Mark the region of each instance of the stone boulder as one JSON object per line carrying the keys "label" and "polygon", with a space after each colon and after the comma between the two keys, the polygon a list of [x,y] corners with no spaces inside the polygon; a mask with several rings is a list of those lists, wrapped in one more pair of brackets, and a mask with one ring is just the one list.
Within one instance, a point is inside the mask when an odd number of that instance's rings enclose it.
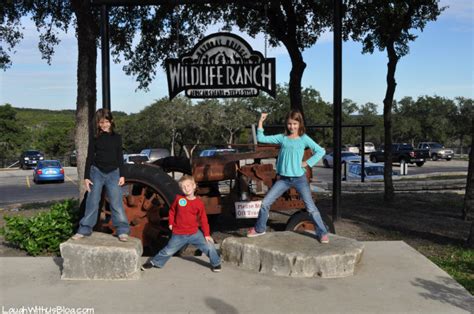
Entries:
{"label": "stone boulder", "polygon": [[136,238],[130,237],[128,242],[120,242],[118,238],[108,234],[94,232],[91,236],[76,240],[70,239],[60,244],[60,249],[63,262],[62,279],[75,280],[115,280],[140,279],[140,268],[141,256],[143,251],[141,241]]}
{"label": "stone boulder", "polygon": [[307,233],[286,232],[273,232],[254,238],[243,238],[229,237],[224,240],[221,246],[222,256],[224,260],[244,269],[280,276],[301,277],[312,277],[319,276],[325,278],[336,278],[354,275],[355,268],[361,257],[364,248],[363,244],[355,240],[330,234],[330,244],[322,244],[318,242],[314,235]]}

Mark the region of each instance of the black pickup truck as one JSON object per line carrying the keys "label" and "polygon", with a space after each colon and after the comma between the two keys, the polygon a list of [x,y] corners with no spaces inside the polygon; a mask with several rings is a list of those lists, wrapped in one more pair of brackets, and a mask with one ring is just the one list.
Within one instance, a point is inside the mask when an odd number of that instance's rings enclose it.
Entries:
{"label": "black pickup truck", "polygon": [[[425,149],[414,149],[411,144],[403,143],[393,143],[392,146],[392,162],[400,162],[404,161],[411,164],[416,163],[417,166],[421,167],[425,162],[425,160],[430,158],[429,150]],[[383,144],[380,149],[370,154],[370,161],[375,163],[384,161],[384,155]]]}

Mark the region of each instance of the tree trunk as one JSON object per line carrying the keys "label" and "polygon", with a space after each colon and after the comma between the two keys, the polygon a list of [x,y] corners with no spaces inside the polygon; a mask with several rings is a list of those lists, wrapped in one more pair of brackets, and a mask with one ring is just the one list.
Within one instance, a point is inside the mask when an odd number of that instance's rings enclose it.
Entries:
{"label": "tree trunk", "polygon": [[472,248],[474,248],[474,219],[471,224],[470,233],[470,234],[467,241],[467,245]]}
{"label": "tree trunk", "polygon": [[394,47],[394,42],[390,42],[387,46],[387,52],[389,61],[387,65],[387,86],[385,98],[383,102],[384,104],[384,156],[385,160],[384,165],[384,201],[392,201],[394,198],[394,189],[392,179],[392,111],[392,107],[396,85],[395,77],[396,67],[398,60]]}
{"label": "tree trunk", "polygon": [[301,86],[302,77],[307,64],[303,60],[302,54],[298,46],[296,33],[297,33],[296,13],[294,11],[294,7],[291,1],[283,1],[283,8],[285,11],[287,19],[285,19],[279,2],[275,1],[270,3],[270,9],[268,17],[271,28],[275,31],[275,35],[285,46],[289,54],[292,64],[292,68],[290,72],[289,89],[290,102],[291,110],[295,110],[299,111],[304,115],[302,103]]}
{"label": "tree trunk", "polygon": [[97,96],[96,95],[96,69],[97,55],[96,42],[98,35],[98,29],[96,20],[94,18],[89,0],[72,0],[72,5],[77,21],[76,31],[78,44],[77,88],[75,138],[75,145],[77,152],[77,168],[79,184],[79,198],[82,203],[85,191],[83,182],[85,165],[87,155],[89,140],[93,134],[93,117],[95,112]]}
{"label": "tree trunk", "polygon": [[[471,150],[469,156],[468,174],[467,179],[465,195],[463,210],[463,219],[466,220],[468,219],[468,216],[472,211],[474,203],[474,178],[473,174],[474,168],[474,136],[471,136]],[[471,134],[474,134],[474,121],[471,121]],[[473,229],[471,227],[471,234],[470,238],[472,239],[474,237],[473,233]]]}

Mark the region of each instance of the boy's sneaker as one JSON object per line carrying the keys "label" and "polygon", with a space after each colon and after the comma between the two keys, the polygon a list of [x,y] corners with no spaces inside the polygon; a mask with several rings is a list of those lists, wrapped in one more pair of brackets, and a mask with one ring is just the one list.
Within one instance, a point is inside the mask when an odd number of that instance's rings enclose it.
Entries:
{"label": "boy's sneaker", "polygon": [[144,263],[141,267],[141,269],[140,267],[141,271],[146,271],[144,270],[150,269],[154,267],[154,264],[149,261],[149,262]]}
{"label": "boy's sneaker", "polygon": [[120,234],[118,237],[121,242],[128,242],[129,237],[128,234]]}
{"label": "boy's sneaker", "polygon": [[83,234],[77,233],[75,234],[70,238],[73,240],[77,240],[81,239],[85,237]]}
{"label": "boy's sneaker", "polygon": [[250,228],[249,230],[248,228],[247,235],[245,236],[250,237],[257,237],[265,234],[266,233],[265,231],[260,233],[255,230],[255,228]]}
{"label": "boy's sneaker", "polygon": [[326,234],[320,237],[320,243],[324,244],[328,244],[329,242],[329,236]]}
{"label": "boy's sneaker", "polygon": [[215,272],[221,272],[222,268],[220,264],[216,266],[212,266],[212,271]]}

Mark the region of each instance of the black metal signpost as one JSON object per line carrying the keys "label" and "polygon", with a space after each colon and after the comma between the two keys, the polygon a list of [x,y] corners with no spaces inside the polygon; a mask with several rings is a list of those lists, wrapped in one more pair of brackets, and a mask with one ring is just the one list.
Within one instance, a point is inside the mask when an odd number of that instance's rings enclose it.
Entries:
{"label": "black metal signpost", "polygon": [[[333,61],[334,65],[334,92],[333,96],[334,114],[334,157],[333,180],[333,221],[337,221],[340,217],[341,175],[341,119],[342,97],[342,0],[334,0],[334,57]],[[111,109],[110,91],[109,24],[108,7],[113,6],[161,5],[199,4],[218,3],[232,3],[237,1],[221,0],[217,1],[207,0],[91,0],[92,5],[101,6],[101,32],[102,54],[102,94],[103,108]],[[362,139],[361,147],[363,147],[364,139]],[[253,3],[258,0],[248,1]],[[231,98],[236,96],[227,96]],[[247,0],[242,0],[243,3]]]}

